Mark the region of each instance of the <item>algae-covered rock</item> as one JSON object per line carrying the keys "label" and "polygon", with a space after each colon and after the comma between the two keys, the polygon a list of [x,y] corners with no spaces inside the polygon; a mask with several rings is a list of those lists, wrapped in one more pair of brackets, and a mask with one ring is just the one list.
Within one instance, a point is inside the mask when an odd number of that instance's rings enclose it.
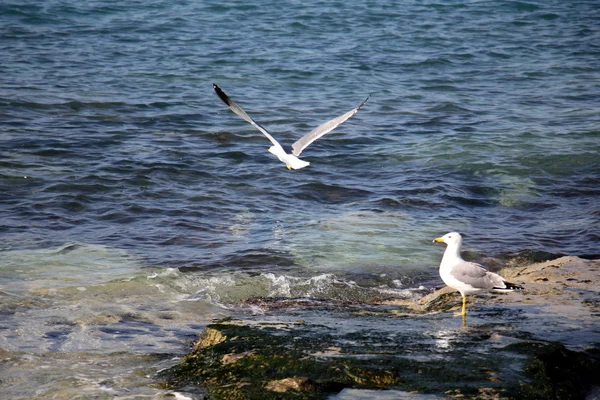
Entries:
{"label": "algae-covered rock", "polygon": [[[210,325],[203,336],[226,338],[211,345],[197,346],[195,350],[183,359],[180,364],[163,375],[171,388],[195,386],[206,388],[210,399],[262,399],[266,398],[297,399],[317,399],[324,398],[345,388],[385,389],[398,387],[407,390],[443,393],[451,388],[472,395],[479,393],[482,381],[489,392],[500,393],[502,389],[500,382],[490,379],[490,371],[485,366],[485,360],[462,353],[454,363],[447,363],[436,360],[439,356],[428,344],[429,339],[426,335],[410,343],[402,338],[395,344],[385,343],[387,332],[380,336],[363,337],[355,334],[331,335],[321,326],[287,323],[267,324],[233,320]],[[346,347],[346,351],[339,353],[337,343],[364,340],[363,344]],[[414,351],[419,351],[423,360],[412,359]]]}
{"label": "algae-covered rock", "polygon": [[444,398],[513,399],[583,399],[593,386],[600,386],[600,364],[596,359],[600,354],[593,355],[569,350],[559,344],[516,340],[500,349],[496,347],[499,339],[481,332],[469,332],[452,352],[443,357],[434,346],[426,346],[426,335],[411,343],[403,341],[405,347],[398,347],[394,355],[379,352],[383,338],[364,338],[371,350],[363,348],[360,355],[338,350],[329,354],[328,349],[341,340],[349,340],[349,335],[339,338],[323,333],[319,327],[288,323],[264,324],[233,320],[210,325],[203,336],[218,337],[212,344],[199,345],[175,367],[163,373],[162,377],[170,389],[197,387],[199,392],[205,391],[207,399],[323,399],[345,388],[384,389],[399,389],[415,393],[434,393]]}
{"label": "algae-covered rock", "polygon": [[570,351],[560,344],[528,344],[533,355],[528,364],[524,367],[523,372],[526,380],[522,381],[517,397],[524,400],[545,399],[584,399],[593,387],[600,387],[600,352],[596,349],[592,355],[579,352]]}
{"label": "algae-covered rock", "polygon": [[[388,384],[395,380],[384,370],[379,372],[348,366],[346,361],[334,362],[309,355],[314,348],[323,348],[326,338],[314,338],[308,335],[303,324],[250,324],[243,321],[229,321],[210,325],[205,332],[199,346],[176,367],[166,374],[169,385],[174,386],[194,384],[207,387],[210,398],[220,399],[283,398],[324,398],[330,393],[339,391],[344,387],[359,385],[373,388],[382,387],[382,380]],[[206,337],[216,337],[221,338],[210,345],[206,345]]]}

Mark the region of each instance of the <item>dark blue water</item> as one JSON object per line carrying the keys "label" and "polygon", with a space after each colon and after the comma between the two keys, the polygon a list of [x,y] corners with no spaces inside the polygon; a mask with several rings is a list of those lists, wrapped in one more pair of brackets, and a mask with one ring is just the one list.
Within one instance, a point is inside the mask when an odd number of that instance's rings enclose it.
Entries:
{"label": "dark blue water", "polygon": [[[3,1],[0,5],[0,148],[1,285],[19,296],[21,291],[76,287],[78,296],[65,294],[61,301],[78,304],[88,302],[89,285],[113,283],[114,274],[130,274],[135,280],[155,279],[146,269],[153,266],[168,299],[200,298],[210,304],[233,303],[253,295],[340,296],[335,285],[351,285],[344,298],[373,287],[402,288],[437,279],[435,268],[444,249],[430,244],[432,238],[454,230],[465,233],[465,247],[482,255],[497,256],[528,250],[586,256],[600,255],[600,6],[595,1],[472,1],[267,2],[163,1],[128,2],[106,1],[74,2],[50,1]],[[371,100],[351,119],[306,149],[301,157],[312,165],[292,172],[266,151],[271,144],[255,129],[227,109],[211,89],[214,81],[281,142],[289,145],[321,123],[351,109],[371,93]],[[157,294],[148,291],[130,298],[111,286],[105,301],[111,304],[116,294],[136,310]],[[8,341],[12,350],[22,348],[23,338]],[[110,354],[111,346],[103,343],[97,348]],[[15,320],[6,320],[4,327],[14,329]],[[31,325],[44,317],[30,314]],[[172,282],[163,271],[179,274]],[[73,348],[87,350],[80,339]],[[59,349],[53,341],[44,351]]]}

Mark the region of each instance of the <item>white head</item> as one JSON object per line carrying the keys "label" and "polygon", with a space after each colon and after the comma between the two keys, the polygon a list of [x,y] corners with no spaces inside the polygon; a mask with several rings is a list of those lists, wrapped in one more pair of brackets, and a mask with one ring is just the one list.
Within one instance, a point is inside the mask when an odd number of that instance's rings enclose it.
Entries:
{"label": "white head", "polygon": [[460,246],[462,242],[462,236],[457,232],[451,232],[441,237],[436,238],[432,241],[437,242],[442,242],[447,244],[448,245],[458,245]]}

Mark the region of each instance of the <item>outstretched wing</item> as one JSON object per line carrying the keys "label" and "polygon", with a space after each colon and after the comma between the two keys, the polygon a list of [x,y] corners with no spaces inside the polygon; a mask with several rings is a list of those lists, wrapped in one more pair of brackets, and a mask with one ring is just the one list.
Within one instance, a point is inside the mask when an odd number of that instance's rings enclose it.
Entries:
{"label": "outstretched wing", "polygon": [[369,100],[370,95],[358,106],[350,111],[319,126],[315,129],[301,138],[292,145],[292,155],[299,156],[304,149],[313,142],[334,129],[339,125],[351,117]]}
{"label": "outstretched wing", "polygon": [[232,111],[238,115],[251,124],[267,137],[275,146],[281,146],[262,126],[257,123],[240,107],[224,93],[220,87],[213,83],[214,90],[219,97],[230,109]]}

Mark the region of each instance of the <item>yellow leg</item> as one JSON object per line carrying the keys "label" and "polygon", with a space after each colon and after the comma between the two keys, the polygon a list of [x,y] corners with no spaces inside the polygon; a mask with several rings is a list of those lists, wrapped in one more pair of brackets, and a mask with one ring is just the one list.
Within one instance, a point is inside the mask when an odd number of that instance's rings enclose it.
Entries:
{"label": "yellow leg", "polygon": [[466,327],[466,296],[463,295],[462,298],[463,302],[462,306],[462,310],[460,314],[462,317],[462,326],[465,327]]}
{"label": "yellow leg", "polygon": [[457,316],[462,316],[463,318],[463,320],[466,316],[466,296],[463,296],[461,293],[462,299],[462,307],[461,312],[455,312],[454,315]]}
{"label": "yellow leg", "polygon": [[289,166],[291,165],[286,165],[287,169],[289,170],[293,169]]}

